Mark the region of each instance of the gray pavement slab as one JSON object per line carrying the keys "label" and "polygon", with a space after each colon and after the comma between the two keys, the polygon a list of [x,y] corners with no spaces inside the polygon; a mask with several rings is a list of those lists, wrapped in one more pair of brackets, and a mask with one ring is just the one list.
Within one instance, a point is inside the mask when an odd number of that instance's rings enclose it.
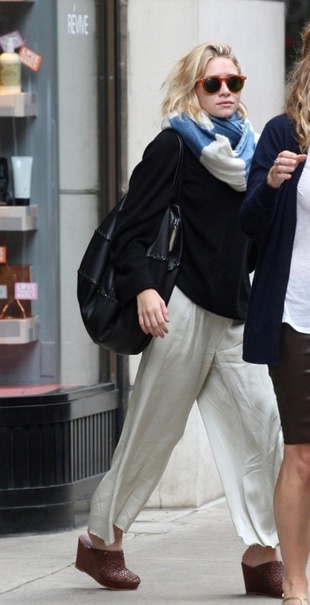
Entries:
{"label": "gray pavement slab", "polygon": [[78,536],[85,531],[85,527],[72,530],[45,534],[25,534],[0,538],[1,554],[0,603],[4,605],[95,605],[99,604],[110,605],[159,605],[227,604],[240,605],[275,605],[279,600],[257,596],[245,596],[241,567],[241,558],[244,548],[242,540],[236,536],[228,511],[225,499],[221,499],[198,509],[156,510],[144,509],[126,537],[124,549],[127,566],[141,577],[141,584],[136,591],[112,591],[102,588],[87,575],[77,570],[74,565]]}

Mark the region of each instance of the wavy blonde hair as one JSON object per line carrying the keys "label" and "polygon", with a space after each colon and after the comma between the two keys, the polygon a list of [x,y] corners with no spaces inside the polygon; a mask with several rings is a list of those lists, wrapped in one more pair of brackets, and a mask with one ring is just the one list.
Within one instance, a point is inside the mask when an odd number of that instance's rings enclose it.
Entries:
{"label": "wavy blonde hair", "polygon": [[286,96],[285,111],[294,123],[296,131],[296,138],[301,150],[304,151],[310,146],[310,22],[308,22],[301,31],[301,45],[296,60],[289,73],[286,88]]}
{"label": "wavy blonde hair", "polygon": [[[221,57],[229,59],[233,62],[237,69],[239,74],[242,74],[241,66],[232,51],[231,47],[224,43],[219,42],[203,43],[196,47],[189,53],[177,61],[174,67],[164,82],[162,88],[167,88],[166,95],[162,103],[162,115],[165,116],[173,112],[181,113],[185,113],[191,118],[198,122],[202,122],[206,112],[201,109],[195,89],[195,85],[198,80],[203,77],[208,63],[214,58]],[[245,118],[247,114],[246,106],[240,102],[237,111],[241,118]]]}

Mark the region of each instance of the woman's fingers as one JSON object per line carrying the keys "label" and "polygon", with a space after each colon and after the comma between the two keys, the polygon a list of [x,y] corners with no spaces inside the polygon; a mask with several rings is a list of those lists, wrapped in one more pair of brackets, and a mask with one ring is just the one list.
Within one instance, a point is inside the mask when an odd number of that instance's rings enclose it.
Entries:
{"label": "woman's fingers", "polygon": [[169,331],[166,324],[169,322],[169,315],[165,303],[156,290],[152,289],[147,289],[138,294],[137,299],[139,323],[141,328],[144,332],[153,336],[158,336],[163,338]]}
{"label": "woman's fingers", "polygon": [[267,181],[270,186],[276,188],[280,187],[284,180],[289,180],[300,162],[304,162],[307,158],[307,154],[296,154],[292,152],[286,150],[278,154],[278,155],[275,159],[272,167],[271,167],[267,176]]}

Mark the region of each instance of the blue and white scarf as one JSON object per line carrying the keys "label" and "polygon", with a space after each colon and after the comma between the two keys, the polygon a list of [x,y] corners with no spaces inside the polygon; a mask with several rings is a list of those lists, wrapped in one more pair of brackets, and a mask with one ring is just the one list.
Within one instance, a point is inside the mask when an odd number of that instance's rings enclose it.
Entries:
{"label": "blue and white scarf", "polygon": [[207,170],[220,180],[228,184],[237,191],[245,191],[250,165],[258,138],[249,121],[242,119],[236,112],[231,118],[210,118],[205,115],[203,124],[194,121],[185,114],[173,113],[163,120],[162,126],[163,130],[170,127],[180,133],[186,144]]}

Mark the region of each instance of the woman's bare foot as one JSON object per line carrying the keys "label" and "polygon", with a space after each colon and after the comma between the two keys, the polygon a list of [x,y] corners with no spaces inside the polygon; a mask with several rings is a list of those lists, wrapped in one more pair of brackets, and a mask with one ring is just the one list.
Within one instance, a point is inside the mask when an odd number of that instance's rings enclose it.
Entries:
{"label": "woman's bare foot", "polygon": [[283,603],[287,603],[287,605],[302,605],[309,605],[308,596],[308,585],[307,578],[304,580],[297,583],[288,582],[285,578],[283,582],[283,586],[284,598]]}
{"label": "woman's bare foot", "polygon": [[103,539],[96,535],[91,533],[88,528],[88,535],[95,549],[102,550],[117,551],[122,550],[123,531],[113,525],[115,541],[107,546]]}
{"label": "woman's bare foot", "polygon": [[105,544],[104,540],[93,534],[88,530],[88,535],[91,541],[94,548],[97,549],[102,550],[106,550],[107,548]]}
{"label": "woman's bare foot", "polygon": [[254,544],[247,549],[244,553],[242,558],[242,562],[246,565],[254,567],[268,562],[275,561],[279,561],[280,559],[276,548],[268,547],[270,546],[264,547],[258,544]]}

